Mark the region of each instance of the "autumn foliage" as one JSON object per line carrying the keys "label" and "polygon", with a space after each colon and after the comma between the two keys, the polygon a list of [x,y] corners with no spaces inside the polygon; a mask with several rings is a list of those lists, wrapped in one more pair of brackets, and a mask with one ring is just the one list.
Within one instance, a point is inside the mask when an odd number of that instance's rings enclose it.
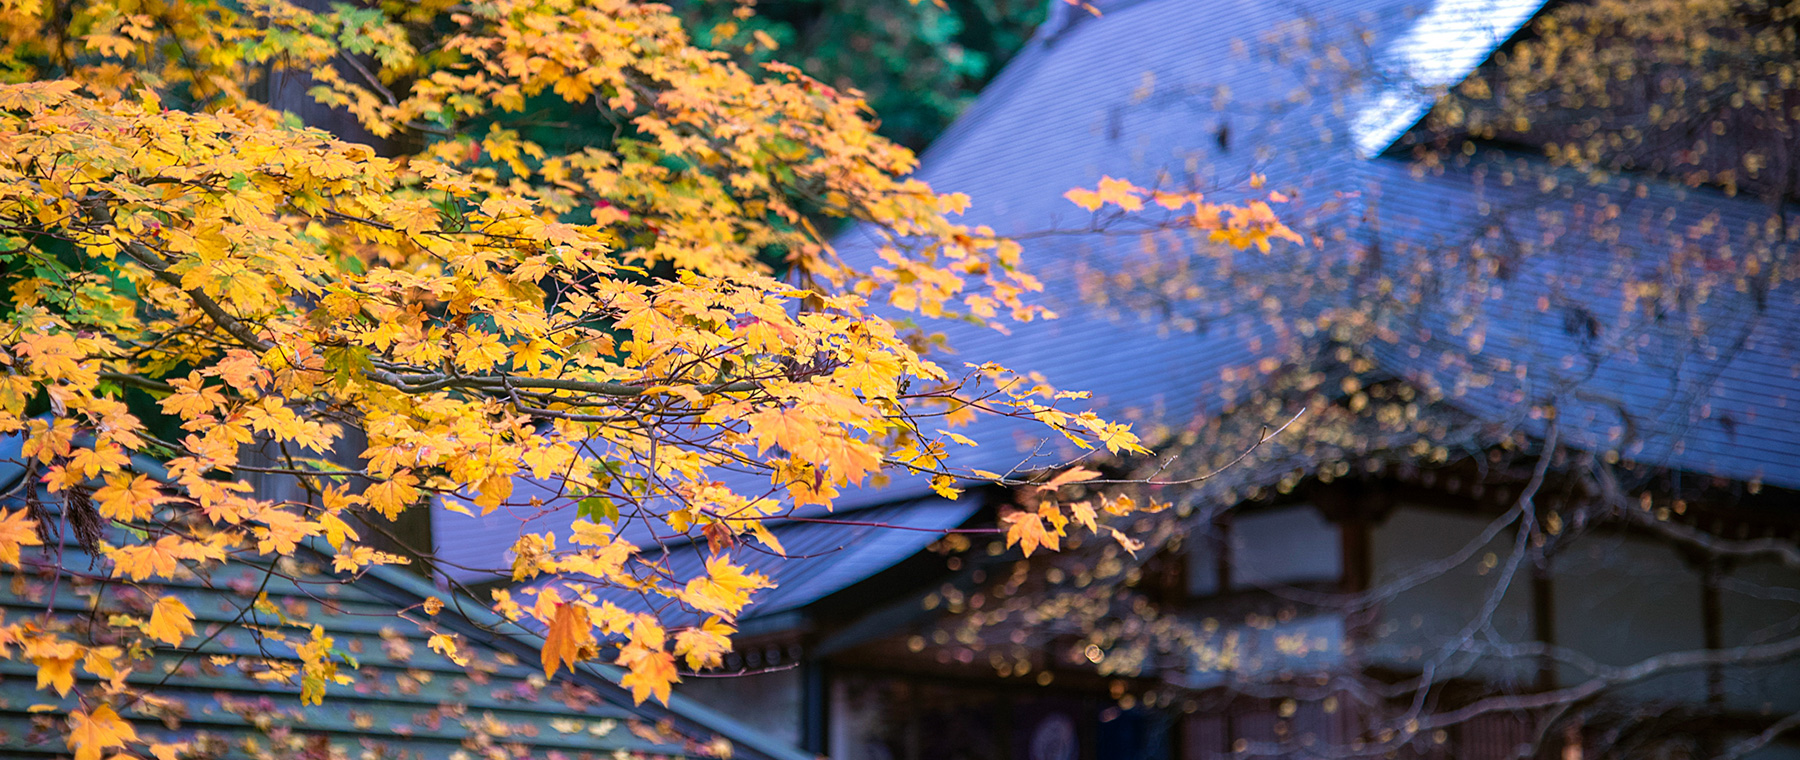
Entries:
{"label": "autumn foliage", "polygon": [[[952,219],[969,201],[906,178],[914,157],[874,134],[859,101],[776,64],[752,74],[692,44],[664,8],[613,2],[402,3],[316,12],[283,2],[1,3],[0,248],[11,292],[0,332],[0,430],[23,437],[23,507],[0,512],[0,561],[13,565],[64,536],[108,560],[97,572],[123,588],[328,544],[343,575],[407,559],[368,545],[365,526],[436,502],[455,512],[578,512],[570,534],[523,533],[507,574],[525,590],[496,593],[497,611],[545,632],[544,673],[596,658],[617,662],[637,699],[666,698],[679,670],[718,664],[737,615],[770,580],[731,560],[745,541],[781,553],[765,522],[893,477],[925,478],[947,496],[965,482],[1004,477],[950,467],[947,448],[975,444],[947,430],[980,413],[1030,417],[1078,446],[1122,453],[1142,450],[1124,426],[1058,407],[1074,396],[992,365],[935,363],[893,317],[906,313],[993,323],[1038,318],[1018,245]],[[155,650],[197,646],[192,613],[170,596],[145,617],[115,616],[102,633],[77,634],[50,616],[0,625],[0,655],[36,664],[39,688],[79,698],[68,714],[68,747],[84,760],[126,748],[172,757],[170,746],[142,747],[119,711],[143,697],[125,678]],[[351,115],[382,147],[344,142],[264,105],[256,93],[275,75],[310,78],[309,97]],[[347,678],[330,665],[331,641],[296,630],[264,665],[271,678],[297,680],[314,703]],[[713,553],[702,576],[680,579],[619,533],[630,523],[652,538],[703,533]],[[1290,234],[1262,206],[1207,208],[1187,223],[1218,229],[1239,247]],[[569,150],[532,139],[526,116],[547,109],[606,127],[611,138]],[[1050,549],[1070,522],[1095,531],[1094,509],[1046,505],[1010,537]],[[840,260],[819,229],[835,219],[855,220],[882,238],[875,259]],[[306,498],[273,500],[248,483],[257,474],[295,478]],[[600,587],[624,587],[655,603],[632,611],[597,599]],[[706,623],[668,631],[654,609],[700,612]],[[547,485],[553,499],[514,497],[521,478]],[[274,463],[244,458],[252,443],[282,452]],[[455,660],[457,641],[435,636],[430,645]],[[1112,201],[1149,191],[1102,187]]]}

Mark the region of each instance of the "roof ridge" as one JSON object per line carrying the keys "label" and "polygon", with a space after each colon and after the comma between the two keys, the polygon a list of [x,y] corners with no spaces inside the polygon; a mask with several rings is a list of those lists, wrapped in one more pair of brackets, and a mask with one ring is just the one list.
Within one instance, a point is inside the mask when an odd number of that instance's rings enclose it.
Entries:
{"label": "roof ridge", "polygon": [[1353,145],[1361,158],[1378,157],[1428,114],[1439,97],[1431,92],[1459,84],[1521,32],[1548,5],[1551,0],[1430,0],[1430,9],[1414,18],[1411,24],[1380,53],[1380,67],[1392,69],[1398,82],[1376,90],[1371,101],[1354,118]]}

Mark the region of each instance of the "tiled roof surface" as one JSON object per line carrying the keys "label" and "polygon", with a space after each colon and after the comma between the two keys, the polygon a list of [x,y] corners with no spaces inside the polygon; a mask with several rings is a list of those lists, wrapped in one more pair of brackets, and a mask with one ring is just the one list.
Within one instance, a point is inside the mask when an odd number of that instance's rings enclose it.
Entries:
{"label": "tiled roof surface", "polygon": [[[329,746],[348,755],[427,758],[484,757],[480,748],[502,743],[536,758],[611,758],[617,756],[698,757],[718,741],[729,742],[736,756],[795,760],[806,756],[678,696],[669,708],[653,702],[634,707],[610,668],[589,668],[545,682],[531,637],[469,600],[436,591],[403,571],[379,568],[351,582],[330,573],[328,556],[305,548],[279,560],[275,576],[256,565],[235,561],[178,581],[133,587],[82,580],[83,575],[107,576],[107,561],[91,559],[73,544],[61,547],[60,572],[56,556],[27,548],[25,569],[7,574],[11,583],[0,588],[0,610],[11,623],[54,609],[66,624],[81,628],[93,615],[142,614],[163,594],[180,598],[196,617],[192,656],[157,650],[154,665],[129,680],[173,702],[165,707],[138,706],[121,710],[145,740],[198,742],[207,757],[255,757],[258,749],[281,749],[283,758]],[[11,659],[0,662],[0,757],[66,757],[64,718],[76,699],[35,689],[34,665]],[[257,679],[247,672],[249,659],[270,656],[298,662],[290,646],[257,640],[236,621],[262,592],[271,604],[247,620],[303,641],[316,623],[355,664],[340,666],[354,683],[330,686],[322,705],[302,706],[297,682]],[[472,662],[462,667],[431,650],[420,627],[395,615],[410,606],[412,619],[427,619],[415,606],[428,593],[450,601],[431,622],[440,632],[457,634]],[[244,666],[212,658],[239,655]],[[54,705],[53,712],[33,712],[35,705]]]}

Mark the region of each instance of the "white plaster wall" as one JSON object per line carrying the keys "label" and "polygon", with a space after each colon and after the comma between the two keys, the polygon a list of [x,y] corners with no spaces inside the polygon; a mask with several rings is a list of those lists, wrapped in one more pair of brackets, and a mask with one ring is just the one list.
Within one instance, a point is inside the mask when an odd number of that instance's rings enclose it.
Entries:
{"label": "white plaster wall", "polygon": [[[1723,645],[1729,647],[1764,644],[1800,636],[1800,571],[1771,560],[1734,567],[1720,588]],[[1734,708],[1757,713],[1785,714],[1800,711],[1800,663],[1790,662],[1752,668],[1729,669],[1724,672],[1727,702]]]}
{"label": "white plaster wall", "polygon": [[[1703,648],[1702,577],[1673,548],[1647,539],[1618,535],[1597,534],[1580,537],[1568,550],[1558,555],[1554,566],[1556,637],[1558,643],[1576,650],[1604,664],[1619,666],[1629,665],[1666,652]],[[1697,701],[1705,697],[1704,675],[1693,671],[1656,678],[1617,693],[1653,700]],[[1566,684],[1585,681],[1591,677],[1576,666],[1566,665],[1558,669],[1559,681]]]}
{"label": "white plaster wall", "polygon": [[[1335,582],[1340,578],[1342,565],[1340,530],[1308,504],[1235,514],[1222,535],[1212,532],[1191,536],[1187,545],[1187,589],[1191,596],[1208,596],[1228,590],[1321,582]],[[1230,544],[1232,589],[1221,589],[1217,572],[1218,554],[1215,548],[1222,539]]]}
{"label": "white plaster wall", "polygon": [[1270,584],[1291,584],[1320,581],[1335,581],[1340,577],[1342,565],[1340,532],[1337,526],[1329,522],[1313,507],[1302,505],[1243,514],[1235,518],[1231,526],[1232,552],[1234,585],[1255,587]]}
{"label": "white plaster wall", "polygon": [[[1445,569],[1423,583],[1398,591],[1382,605],[1372,632],[1376,638],[1366,653],[1373,662],[1409,669],[1439,658],[1443,643],[1454,639],[1486,604],[1512,548],[1513,534],[1503,531],[1462,563]],[[1419,569],[1458,554],[1482,532],[1492,518],[1414,506],[1401,506],[1371,532],[1371,588],[1389,587]],[[1533,639],[1529,565],[1521,567],[1501,598],[1491,621],[1501,641],[1516,643]],[[1535,677],[1536,662],[1504,661],[1489,657],[1471,663],[1463,656],[1439,664],[1439,668],[1469,666],[1468,675],[1505,681]]]}

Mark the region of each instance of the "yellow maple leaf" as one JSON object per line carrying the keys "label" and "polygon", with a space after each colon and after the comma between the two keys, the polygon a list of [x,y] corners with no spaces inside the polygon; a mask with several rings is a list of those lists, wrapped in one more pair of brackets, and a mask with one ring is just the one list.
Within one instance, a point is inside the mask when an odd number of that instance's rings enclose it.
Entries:
{"label": "yellow maple leaf", "polygon": [[460,652],[455,638],[448,634],[437,633],[429,637],[428,646],[434,651],[438,652],[459,666],[467,666],[470,661],[468,657]]}
{"label": "yellow maple leaf", "polygon": [[1074,521],[1091,531],[1097,531],[1096,511],[1089,501],[1080,501],[1069,505]]}
{"label": "yellow maple leaf", "polygon": [[73,687],[74,671],[78,658],[57,659],[52,657],[32,660],[37,667],[37,688],[41,690],[48,686],[56,690],[59,695],[66,696],[67,692]]}
{"label": "yellow maple leaf", "polygon": [[38,534],[36,521],[30,519],[25,509],[16,511],[0,509],[0,561],[16,567],[20,564],[20,547],[42,545]]}
{"label": "yellow maple leaf", "polygon": [[171,645],[178,645],[185,637],[193,634],[194,630],[192,613],[183,602],[172,596],[164,596],[154,605],[150,619],[143,627],[144,633],[155,639]]}
{"label": "yellow maple leaf", "polygon": [[960,497],[963,490],[955,487],[957,481],[952,475],[938,474],[931,477],[930,486],[933,491],[944,498],[954,500]]}
{"label": "yellow maple leaf", "polygon": [[122,687],[125,678],[130,672],[129,667],[120,667],[125,651],[116,646],[100,646],[88,649],[83,661],[83,667],[93,675],[109,680],[116,687]]}
{"label": "yellow maple leaf", "polygon": [[85,653],[84,648],[74,642],[64,640],[51,636],[40,636],[27,639],[24,643],[25,657],[37,667],[36,689],[52,688],[65,697],[74,684],[74,668],[82,659]]}
{"label": "yellow maple leaf", "polygon": [[784,547],[778,539],[762,520],[751,521],[751,530],[758,540],[774,553],[783,557],[787,556]]}
{"label": "yellow maple leaf", "polygon": [[394,473],[387,479],[368,488],[365,494],[369,501],[370,506],[389,519],[395,519],[419,498],[417,487],[419,479],[409,471],[402,470]]}
{"label": "yellow maple leaf", "polygon": [[114,473],[129,463],[129,458],[123,448],[115,444],[109,445],[96,445],[92,447],[77,447],[70,452],[66,466],[70,472],[79,472],[85,478],[94,478],[106,473]]}
{"label": "yellow maple leaf", "polygon": [[535,576],[548,569],[555,569],[554,552],[556,544],[554,533],[531,534],[527,533],[521,536],[512,546],[513,562],[513,580],[524,580]]}
{"label": "yellow maple leaf", "polygon": [[[666,705],[672,684],[680,680],[673,654],[659,649],[649,649],[632,652],[636,645],[627,645],[620,656],[621,662],[629,670],[620,680],[620,685],[630,689],[635,702],[641,704],[653,695]],[[625,651],[630,653],[628,661]]]}
{"label": "yellow maple leaf", "polygon": [[332,652],[335,642],[334,638],[326,635],[322,626],[315,624],[312,628],[310,640],[295,646],[295,650],[301,661],[301,701],[303,705],[317,705],[322,703],[329,683],[349,683],[349,678],[338,674],[337,665],[332,658]]}
{"label": "yellow maple leaf", "polygon": [[1098,194],[1102,200],[1119,206],[1126,211],[1136,211],[1142,209],[1143,205],[1140,195],[1143,191],[1139,188],[1135,187],[1131,182],[1110,177],[1103,177],[1098,184]]}
{"label": "yellow maple leaf", "polygon": [[159,402],[165,412],[186,419],[193,419],[209,413],[225,403],[225,397],[216,387],[203,386],[203,379],[195,373],[186,378],[174,378],[168,382],[178,390]]}
{"label": "yellow maple leaf", "polygon": [[1025,556],[1029,557],[1039,546],[1045,546],[1053,550],[1059,549],[1059,541],[1047,531],[1040,513],[1020,510],[1008,511],[1002,518],[1002,522],[1006,524],[1006,544],[1009,548],[1014,545],[1020,546]]}
{"label": "yellow maple leaf", "polygon": [[334,555],[332,567],[334,571],[347,574],[356,572],[369,565],[394,564],[409,564],[407,558],[378,551],[367,546],[352,546],[347,550]]}
{"label": "yellow maple leaf", "polygon": [[557,668],[566,664],[572,672],[576,664],[583,660],[593,646],[594,640],[588,609],[585,605],[571,602],[558,606],[546,634],[541,656],[545,676],[550,677],[556,672]]}
{"label": "yellow maple leaf", "polygon": [[70,731],[67,740],[67,746],[73,751],[75,760],[100,760],[105,749],[115,747],[123,748],[130,742],[138,741],[138,737],[133,727],[121,718],[111,706],[102,704],[90,713],[77,710],[71,712],[69,718]]}
{"label": "yellow maple leaf", "polygon": [[164,536],[152,544],[120,547],[106,551],[107,556],[114,561],[113,577],[127,577],[136,582],[151,577],[172,578],[177,570],[186,540],[176,536]]}
{"label": "yellow maple leaf", "polygon": [[155,481],[144,475],[133,476],[126,473],[111,473],[106,478],[106,485],[94,492],[93,497],[102,516],[113,520],[130,521],[143,520],[151,517],[156,506],[166,500],[161,494]]}
{"label": "yellow maple leaf", "polygon": [[723,554],[706,560],[706,575],[690,579],[681,595],[682,601],[700,611],[727,617],[735,616],[747,604],[753,591],[774,585],[764,575],[746,571],[744,567],[730,561],[729,555]]}
{"label": "yellow maple leaf", "polygon": [[491,511],[510,497],[513,489],[514,480],[509,473],[493,472],[476,485],[477,492],[474,503],[486,512]]}
{"label": "yellow maple leaf", "polygon": [[587,550],[563,557],[555,563],[555,569],[561,573],[585,575],[600,579],[609,579],[622,582],[630,582],[630,575],[621,572],[624,564],[635,553],[635,547],[628,542],[616,541],[604,548],[596,550]]}
{"label": "yellow maple leaf", "polygon": [[1042,491],[1053,491],[1065,485],[1092,480],[1101,476],[1100,472],[1082,467],[1073,467],[1058,474],[1049,481],[1036,485],[1036,489]]}
{"label": "yellow maple leaf", "polygon": [[731,650],[730,636],[737,630],[714,616],[708,618],[701,626],[684,629],[676,633],[674,645],[674,655],[684,657],[690,670],[698,670],[719,665],[724,654]]}
{"label": "yellow maple leaf", "polygon": [[466,371],[476,372],[488,370],[506,358],[508,353],[507,347],[499,342],[498,336],[478,331],[473,331],[469,333],[455,336],[454,340],[458,348],[456,360]]}
{"label": "yellow maple leaf", "polygon": [[[1136,504],[1134,499],[1128,495],[1122,494],[1112,498],[1102,496],[1102,508],[1110,514],[1119,515],[1127,515],[1136,509]],[[1151,509],[1152,512],[1161,510]]]}
{"label": "yellow maple leaf", "polygon": [[588,545],[603,546],[611,544],[613,529],[611,525],[595,523],[584,519],[577,519],[571,526],[571,542],[580,545]]}
{"label": "yellow maple leaf", "polygon": [[319,523],[282,509],[265,509],[255,518],[265,524],[252,529],[258,540],[258,553],[285,555],[291,554],[305,537],[318,535],[323,531]]}
{"label": "yellow maple leaf", "polygon": [[225,380],[228,386],[235,389],[246,389],[259,387],[268,376],[268,372],[262,365],[258,356],[249,350],[241,349],[232,349],[212,367],[207,369],[203,373],[215,375]]}
{"label": "yellow maple leaf", "polygon": [[341,550],[346,540],[355,541],[360,537],[355,529],[339,517],[338,513],[331,511],[320,513],[317,521],[328,541],[334,550]]}
{"label": "yellow maple leaf", "polygon": [[1065,192],[1064,197],[1084,209],[1090,211],[1097,211],[1104,203],[1099,194],[1092,190],[1077,188]]}
{"label": "yellow maple leaf", "polygon": [[1108,528],[1112,536],[1117,543],[1135,557],[1138,551],[1145,547],[1143,542],[1132,538],[1116,528]]}
{"label": "yellow maple leaf", "polygon": [[1113,423],[1106,423],[1095,429],[1096,436],[1109,452],[1116,453],[1123,451],[1134,453],[1144,453],[1149,450],[1143,446],[1136,434],[1131,431],[1128,425]]}

